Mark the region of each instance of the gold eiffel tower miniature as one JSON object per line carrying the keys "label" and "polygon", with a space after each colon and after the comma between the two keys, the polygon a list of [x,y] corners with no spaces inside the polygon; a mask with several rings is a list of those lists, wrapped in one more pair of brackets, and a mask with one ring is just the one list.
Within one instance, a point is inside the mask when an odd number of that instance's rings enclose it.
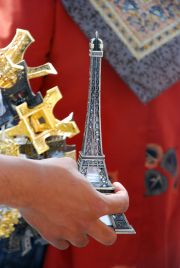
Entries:
{"label": "gold eiffel tower miniature", "polygon": [[46,138],[53,136],[62,136],[62,140],[68,137],[70,138],[79,133],[79,130],[75,122],[68,118],[61,121],[56,119],[53,114],[53,110],[55,105],[62,97],[58,87],[54,87],[47,91],[46,95],[42,103],[35,107],[31,109],[29,109],[26,102],[16,107],[17,113],[20,119],[18,125],[11,128],[5,130],[5,134],[10,137],[21,136],[25,136],[29,138],[32,143],[38,154],[42,154],[50,148],[46,143]]}
{"label": "gold eiffel tower miniature", "polygon": [[[34,40],[29,31],[20,29],[17,29],[16,33],[12,41],[11,42],[7,47],[0,49],[0,87],[4,89],[8,89],[12,87],[16,82],[17,80],[17,76],[18,72],[22,70],[24,66],[17,65],[23,60],[24,54],[25,52],[28,47]],[[27,75],[28,79],[31,79],[37,77],[43,76],[49,74],[57,74],[56,70],[55,69],[52,65],[51,63],[47,63],[37,67],[28,67],[27,70]]]}

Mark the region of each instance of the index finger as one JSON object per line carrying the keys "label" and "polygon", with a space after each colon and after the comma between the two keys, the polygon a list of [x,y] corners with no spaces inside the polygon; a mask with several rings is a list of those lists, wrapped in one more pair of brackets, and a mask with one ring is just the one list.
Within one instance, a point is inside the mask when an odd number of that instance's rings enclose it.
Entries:
{"label": "index finger", "polygon": [[99,220],[98,220],[90,226],[87,233],[90,236],[100,243],[108,246],[113,244],[116,240],[117,238],[117,234],[109,227]]}

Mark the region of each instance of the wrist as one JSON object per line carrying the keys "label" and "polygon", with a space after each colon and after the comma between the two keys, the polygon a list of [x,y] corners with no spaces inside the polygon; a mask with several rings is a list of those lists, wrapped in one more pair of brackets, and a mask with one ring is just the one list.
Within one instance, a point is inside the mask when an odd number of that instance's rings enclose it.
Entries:
{"label": "wrist", "polygon": [[34,171],[37,165],[37,161],[8,156],[0,155],[1,174],[0,175],[0,204],[3,204],[7,206],[19,208],[25,207],[29,206],[32,200],[32,195],[34,191],[32,190],[35,172]]}

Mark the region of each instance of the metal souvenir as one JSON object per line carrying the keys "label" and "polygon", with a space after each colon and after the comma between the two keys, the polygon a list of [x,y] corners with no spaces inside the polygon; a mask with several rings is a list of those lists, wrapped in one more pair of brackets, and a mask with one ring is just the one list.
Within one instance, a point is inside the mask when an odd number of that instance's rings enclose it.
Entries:
{"label": "metal souvenir", "polygon": [[[101,126],[100,96],[101,70],[101,60],[103,56],[103,44],[102,40],[98,38],[98,34],[96,31],[96,37],[91,40],[90,45],[90,82],[89,87],[88,108],[86,118],[86,122],[84,134],[84,138],[81,152],[80,153],[78,161],[79,170],[92,184],[97,190],[103,193],[108,194],[114,192],[114,188],[109,179],[107,171],[105,162],[105,158],[102,147]],[[105,216],[100,219],[106,224],[114,229],[116,233],[122,234],[123,233],[132,234],[136,232],[131,225],[130,226],[124,214],[121,214],[116,214]]]}
{"label": "metal souvenir", "polygon": [[79,132],[79,130],[75,122],[71,121],[71,117],[67,121],[65,119],[61,121],[55,118],[53,114],[53,110],[55,105],[62,97],[58,87],[54,87],[47,91],[46,95],[42,103],[30,109],[28,107],[26,102],[25,102],[15,108],[20,119],[19,124],[11,128],[6,129],[4,133],[10,137],[21,136],[25,136],[29,138],[32,143],[38,154],[41,154],[50,149],[45,140],[51,136],[61,136],[63,140],[67,137],[71,138]]}
{"label": "metal souvenir", "polygon": [[28,67],[23,59],[24,54],[27,48],[34,40],[30,33],[25,30],[17,29],[16,33],[12,41],[7,47],[0,49],[0,85],[5,111],[0,117],[0,126],[8,123],[12,125],[16,125],[18,121],[17,113],[14,107],[26,101],[28,103],[28,107],[34,107],[42,102],[42,97],[40,91],[35,95],[32,91],[31,87],[28,80],[34,78],[42,76],[49,74],[58,74],[50,62],[37,67]]}

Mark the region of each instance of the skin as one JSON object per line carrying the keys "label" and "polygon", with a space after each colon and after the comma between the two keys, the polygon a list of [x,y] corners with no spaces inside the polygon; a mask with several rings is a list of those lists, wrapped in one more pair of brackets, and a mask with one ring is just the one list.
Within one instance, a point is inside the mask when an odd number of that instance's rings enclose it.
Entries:
{"label": "skin", "polygon": [[25,219],[31,225],[51,244],[57,248],[62,249],[66,249],[71,244],[77,247],[85,247],[89,241],[88,237],[91,237],[105,245],[112,245],[116,240],[117,236],[113,230],[101,222],[99,218],[104,215],[123,212],[127,210],[129,203],[128,194],[124,187],[119,183],[115,182],[115,194],[105,195],[96,191],[86,179],[83,175],[78,172],[76,162],[70,158],[52,159],[47,159],[39,161],[16,158],[17,157],[0,156],[0,164],[1,168],[0,179],[0,203],[9,206],[18,208]]}

